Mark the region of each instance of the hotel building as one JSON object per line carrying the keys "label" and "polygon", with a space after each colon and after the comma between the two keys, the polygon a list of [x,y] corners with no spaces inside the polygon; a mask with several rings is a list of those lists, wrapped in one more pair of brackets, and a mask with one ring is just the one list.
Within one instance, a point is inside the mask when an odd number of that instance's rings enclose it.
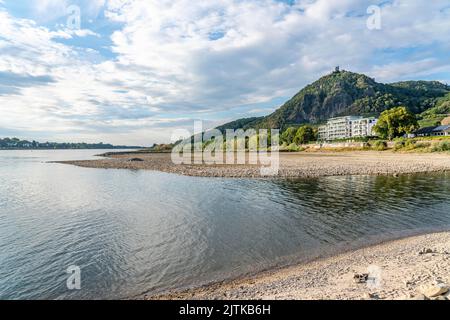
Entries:
{"label": "hotel building", "polygon": [[374,118],[367,118],[356,116],[346,116],[344,117],[332,118],[327,121],[327,124],[319,127],[319,140],[326,141],[330,141],[340,139],[348,139],[362,137],[374,136],[373,129],[378,119]]}

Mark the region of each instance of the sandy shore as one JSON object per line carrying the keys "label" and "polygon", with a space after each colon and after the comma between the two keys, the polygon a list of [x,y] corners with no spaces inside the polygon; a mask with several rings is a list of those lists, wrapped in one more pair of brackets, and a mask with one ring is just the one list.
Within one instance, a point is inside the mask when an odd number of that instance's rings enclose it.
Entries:
{"label": "sandy shore", "polygon": [[[342,254],[334,257],[273,271],[262,273],[250,278],[215,284],[182,292],[153,297],[147,299],[281,299],[320,299],[414,299],[419,300],[436,299],[441,300],[450,299],[450,291],[446,290],[450,284],[450,232],[443,232],[398,240]],[[357,283],[354,278],[355,274],[366,274],[369,273],[369,283]]]}
{"label": "sandy shore", "polygon": [[[325,176],[352,175],[376,175],[450,171],[450,155],[446,153],[426,153],[422,154],[385,152],[363,151],[359,152],[348,152],[280,153],[280,169],[277,177],[299,177],[303,178]],[[191,176],[218,177],[240,177],[257,178],[261,177],[260,166],[254,165],[176,165],[172,163],[170,154],[150,154],[118,154],[108,155],[108,158],[86,161],[67,161],[62,163],[76,165],[82,167],[112,169],[136,169],[153,170]],[[138,158],[144,161],[129,161],[134,158]]]}

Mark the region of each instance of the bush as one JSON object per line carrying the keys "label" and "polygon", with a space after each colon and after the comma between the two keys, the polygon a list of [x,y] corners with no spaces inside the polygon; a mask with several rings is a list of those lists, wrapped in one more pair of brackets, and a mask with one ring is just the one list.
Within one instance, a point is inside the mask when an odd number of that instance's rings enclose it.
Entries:
{"label": "bush", "polygon": [[387,149],[388,147],[388,145],[386,141],[382,140],[377,140],[372,143],[372,148],[378,151],[383,151]]}
{"label": "bush", "polygon": [[413,150],[417,148],[418,147],[416,141],[414,140],[407,140],[405,143],[404,149],[407,150]]}
{"label": "bush", "polygon": [[394,150],[397,151],[401,150],[402,151],[408,151],[429,149],[431,146],[431,144],[427,142],[416,142],[418,141],[407,139],[409,140],[401,141],[397,141],[395,145],[394,146]]}
{"label": "bush", "polygon": [[450,151],[450,142],[448,141],[443,141],[439,143],[434,145],[432,149],[432,152],[441,152]]}
{"label": "bush", "polygon": [[304,151],[305,149],[301,147],[294,143],[293,143],[288,146],[287,146],[286,150],[290,152],[295,152]]}
{"label": "bush", "polygon": [[311,126],[305,125],[299,128],[293,140],[294,143],[299,144],[305,144],[314,141],[316,141],[318,137],[317,134],[317,130]]}
{"label": "bush", "polygon": [[431,147],[431,143],[425,142],[420,142],[422,143],[417,143],[415,144],[413,149],[426,149]]}
{"label": "bush", "polygon": [[401,140],[399,141],[397,141],[394,146],[394,150],[397,151],[402,149],[405,148],[406,142],[407,141]]}

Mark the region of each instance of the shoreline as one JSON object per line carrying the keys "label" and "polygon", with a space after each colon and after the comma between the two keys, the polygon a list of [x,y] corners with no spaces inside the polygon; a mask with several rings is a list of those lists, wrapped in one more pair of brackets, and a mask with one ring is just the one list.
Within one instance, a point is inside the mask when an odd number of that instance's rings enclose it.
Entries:
{"label": "shoreline", "polygon": [[[216,282],[197,287],[150,296],[144,296],[148,300],[309,300],[423,300],[431,299],[442,300],[450,299],[450,289],[444,293],[433,296],[433,290],[443,287],[448,288],[450,284],[450,231],[441,231],[386,241],[357,249],[351,249],[335,255],[283,267],[278,267],[233,279]],[[370,277],[377,280],[367,283],[356,283],[354,277],[368,272]]]}
{"label": "shoreline", "polygon": [[77,161],[62,161],[57,163],[72,165],[88,168],[111,169],[150,170],[189,176],[204,177],[239,178],[315,178],[327,176],[374,175],[392,175],[439,172],[450,172],[450,156],[446,153],[396,153],[388,151],[379,152],[375,151],[354,151],[338,152],[328,151],[326,152],[310,152],[280,153],[280,166],[278,175],[267,177],[261,176],[261,166],[248,164],[218,165],[177,165],[172,163],[170,153],[139,153],[134,152],[108,153],[100,156],[105,157],[101,159]]}

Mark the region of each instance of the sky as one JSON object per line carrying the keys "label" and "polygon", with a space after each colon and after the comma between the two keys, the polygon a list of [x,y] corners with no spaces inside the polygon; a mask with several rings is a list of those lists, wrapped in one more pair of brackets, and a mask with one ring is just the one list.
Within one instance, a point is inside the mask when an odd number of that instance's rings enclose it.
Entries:
{"label": "sky", "polygon": [[202,120],[206,129],[240,118],[266,115],[271,113],[306,85],[329,73],[337,66],[350,71],[364,73],[381,82],[408,80],[436,80],[450,84],[450,1],[394,0],[390,1],[340,0],[223,0],[207,1],[175,0],[34,0],[0,0],[0,137],[16,137],[41,141],[98,142],[148,146],[169,141],[174,129],[193,129],[193,120]]}

